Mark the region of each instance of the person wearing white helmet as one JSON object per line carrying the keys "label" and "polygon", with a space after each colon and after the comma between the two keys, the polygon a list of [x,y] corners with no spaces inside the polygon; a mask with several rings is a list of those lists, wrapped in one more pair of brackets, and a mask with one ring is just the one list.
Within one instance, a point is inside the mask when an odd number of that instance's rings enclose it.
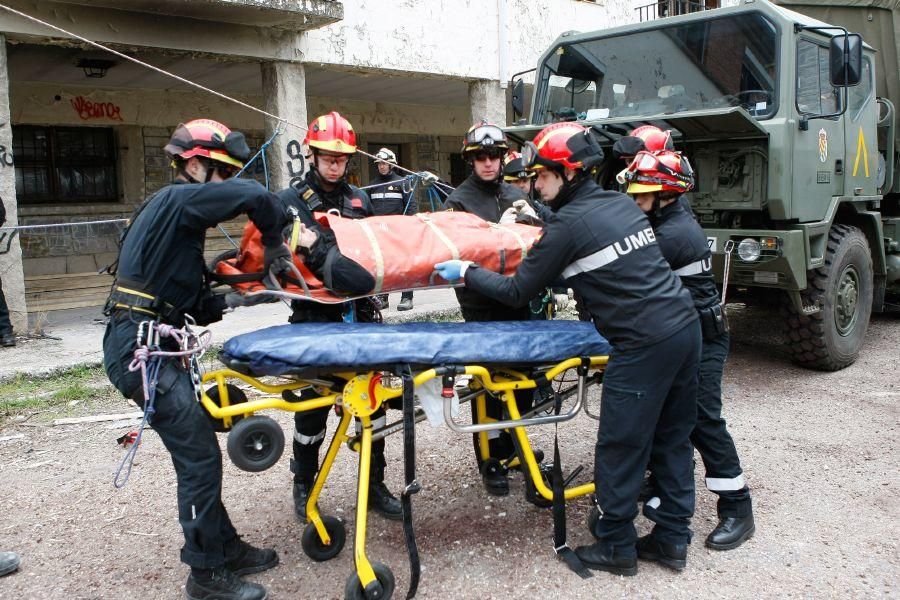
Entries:
{"label": "person wearing white helmet", "polygon": [[[411,215],[417,212],[416,200],[411,192],[404,190],[404,178],[397,174],[394,168],[398,163],[395,153],[387,148],[381,148],[376,154],[376,165],[378,173],[373,183],[376,187],[371,187],[369,191],[375,215]],[[397,311],[406,311],[413,308],[413,291],[404,291],[401,296],[401,301],[397,307]],[[388,294],[383,294],[379,296],[383,309],[388,307]]]}

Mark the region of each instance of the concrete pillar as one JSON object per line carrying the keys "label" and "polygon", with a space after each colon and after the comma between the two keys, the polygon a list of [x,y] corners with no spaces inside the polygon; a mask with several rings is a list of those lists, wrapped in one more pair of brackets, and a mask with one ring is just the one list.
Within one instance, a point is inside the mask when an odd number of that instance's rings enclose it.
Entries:
{"label": "concrete pillar", "polygon": [[[0,199],[3,203],[7,213],[5,227],[18,225],[15,183],[15,171],[7,157],[12,157],[12,132],[10,118],[9,75],[7,65],[6,37],[0,33]],[[0,280],[9,309],[13,327],[19,333],[26,333],[28,329],[21,247],[17,236],[10,245],[8,252],[3,253],[6,249],[10,233],[0,236]]]}
{"label": "concrete pillar", "polygon": [[476,81],[469,84],[469,96],[472,124],[484,119],[500,126],[505,126],[507,122],[506,111],[506,91],[501,88],[499,81],[484,80],[486,81]]}
{"label": "concrete pillar", "polygon": [[[308,125],[305,83],[305,70],[303,64],[287,62],[266,62],[261,64],[262,74],[262,89],[265,100],[264,110],[298,124]],[[302,147],[305,131],[288,125],[270,146],[267,156],[271,190],[276,191],[282,189],[301,178],[307,169]],[[277,122],[266,118],[266,140],[274,133]]]}

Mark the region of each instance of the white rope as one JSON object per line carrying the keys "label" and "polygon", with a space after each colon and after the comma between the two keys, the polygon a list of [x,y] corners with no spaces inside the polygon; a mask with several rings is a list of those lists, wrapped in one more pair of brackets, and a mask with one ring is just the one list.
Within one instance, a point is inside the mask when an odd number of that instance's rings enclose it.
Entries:
{"label": "white rope", "polygon": [[126,223],[128,219],[122,218],[114,219],[91,221],[82,221],[67,223],[38,224],[34,225],[24,225],[16,226],[0,227],[0,231],[10,231],[14,230],[18,231],[72,226],[97,225],[117,223]]}
{"label": "white rope", "polygon": [[[276,128],[284,124],[292,126],[303,131],[308,131],[308,127],[304,124],[299,124],[254,106],[215,90],[150,64],[79,35],[0,3],[0,8],[43,26],[71,37],[102,50],[106,51],[128,61],[139,65],[203,91],[210,93],[218,97],[275,120],[279,123]],[[357,152],[373,160],[377,160],[376,156],[357,148]],[[409,174],[415,175],[417,173],[396,164],[395,167]],[[440,185],[453,190],[454,188],[436,182],[435,185]]]}

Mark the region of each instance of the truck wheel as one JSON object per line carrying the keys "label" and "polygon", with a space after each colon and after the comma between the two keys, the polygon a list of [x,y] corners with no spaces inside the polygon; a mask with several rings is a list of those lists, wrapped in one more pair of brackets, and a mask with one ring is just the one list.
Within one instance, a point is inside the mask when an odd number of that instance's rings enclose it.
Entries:
{"label": "truck wheel", "polygon": [[805,367],[822,370],[834,371],[847,367],[857,359],[870,319],[873,297],[873,270],[870,248],[865,236],[857,227],[836,224],[830,229],[824,266],[808,272],[808,289],[800,294],[805,305],[819,304],[822,308],[819,312],[809,315],[799,314],[788,299],[786,305],[788,346],[794,361]]}

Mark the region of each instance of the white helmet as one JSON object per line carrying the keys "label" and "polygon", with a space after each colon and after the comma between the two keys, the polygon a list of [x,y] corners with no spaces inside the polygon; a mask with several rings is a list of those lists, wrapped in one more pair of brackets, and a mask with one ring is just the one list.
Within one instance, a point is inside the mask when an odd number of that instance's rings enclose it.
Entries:
{"label": "white helmet", "polygon": [[385,162],[393,165],[397,165],[397,161],[396,156],[394,152],[387,148],[382,148],[374,155],[378,162]]}

